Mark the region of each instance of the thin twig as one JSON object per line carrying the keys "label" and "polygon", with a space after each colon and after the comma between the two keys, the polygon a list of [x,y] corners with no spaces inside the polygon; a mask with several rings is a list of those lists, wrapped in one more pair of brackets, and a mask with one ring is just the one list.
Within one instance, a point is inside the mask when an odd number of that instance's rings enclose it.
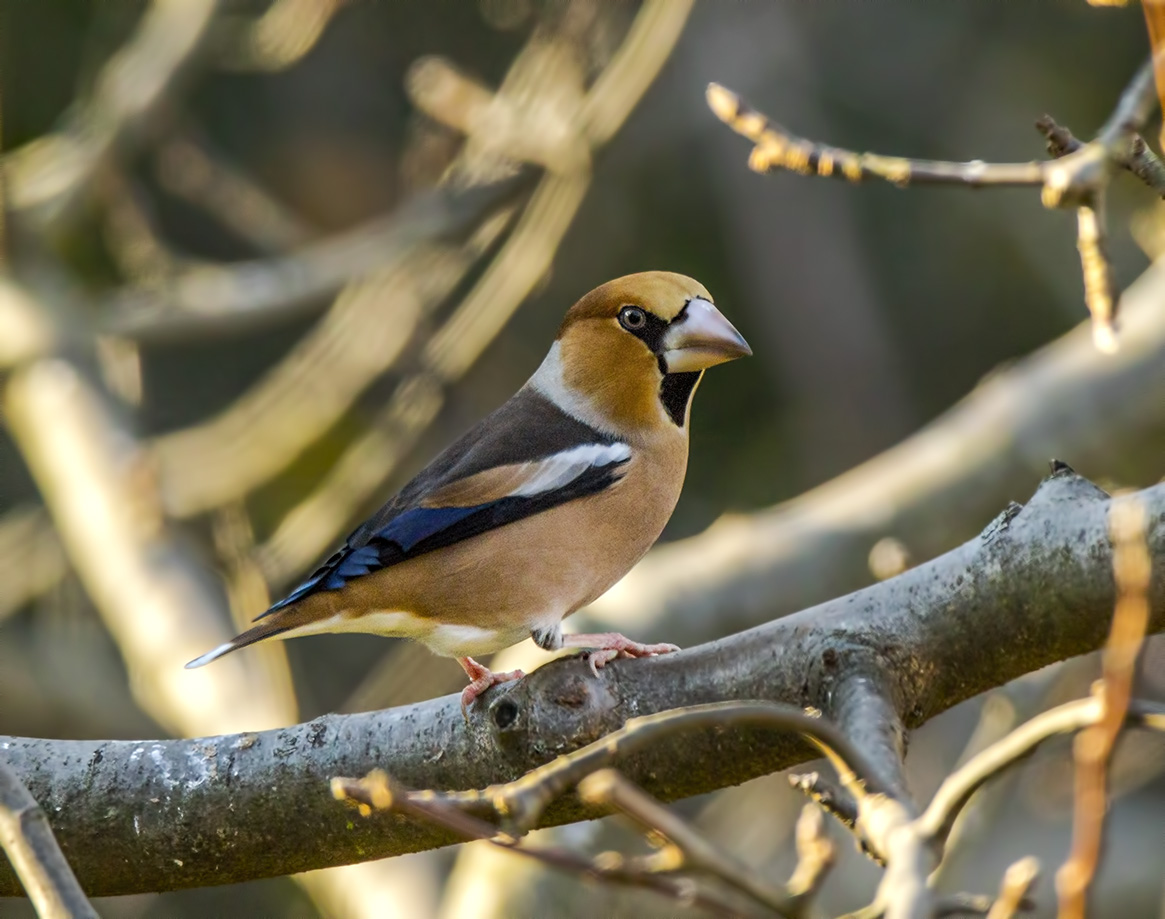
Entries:
{"label": "thin twig", "polygon": [[1114,353],[1118,347],[1115,322],[1119,295],[1112,264],[1107,251],[1107,233],[1103,192],[1098,192],[1086,199],[1077,209],[1077,247],[1081,263],[1085,299],[1093,319],[1093,338],[1097,348],[1104,353]]}
{"label": "thin twig", "polygon": [[203,139],[188,132],[163,144],[157,152],[154,171],[162,187],[168,192],[205,211],[260,251],[272,254],[304,247],[319,235],[292,210],[269,193],[253,178],[214,149]]}
{"label": "thin twig", "polygon": [[792,773],[787,777],[791,786],[805,794],[848,829],[853,829],[857,819],[857,805],[842,788],[817,771],[805,773]]}
{"label": "thin twig", "polygon": [[93,179],[116,153],[126,154],[133,143],[141,143],[148,134],[147,127],[167,111],[166,103],[198,60],[221,4],[218,0],[191,0],[179,3],[154,0],[141,17],[131,38],[105,65],[97,80],[91,100],[76,109],[64,130],[16,150],[5,165],[9,178],[9,206],[44,233],[52,235],[79,212],[78,203],[93,190]]}
{"label": "thin twig", "polygon": [[1095,692],[1100,712],[1096,722],[1078,735],[1075,742],[1075,799],[1072,849],[1056,876],[1060,919],[1084,919],[1087,895],[1101,858],[1107,802],[1108,762],[1129,713],[1133,680],[1150,618],[1149,590],[1152,565],[1146,537],[1147,520],[1144,505],[1134,497],[1113,499],[1109,515],[1114,577],[1118,595],[1110,635],[1102,657],[1102,678]]}
{"label": "thin twig", "polygon": [[[974,757],[942,783],[918,821],[920,830],[933,839],[944,841],[954,819],[970,798],[984,783],[1008,767],[1031,755],[1040,743],[1056,735],[1075,732],[1095,723],[1101,715],[1099,699],[1091,698],[1073,701],[1049,710],[1031,719]],[[1129,704],[1127,718],[1128,724],[1165,733],[1165,706],[1133,699]]]}
{"label": "thin twig", "polygon": [[924,160],[857,152],[820,143],[795,135],[754,108],[738,95],[720,84],[710,83],[706,92],[707,103],[717,117],[735,131],[755,143],[748,165],[756,172],[765,172],[782,169],[802,174],[838,178],[856,182],[869,178],[881,179],[900,187],[916,184],[952,184],[976,188],[990,186],[1043,186],[1045,163],[1033,161],[1025,163],[989,164],[983,161],[957,162]]}
{"label": "thin twig", "polygon": [[602,857],[587,859],[561,849],[523,845],[517,838],[500,833],[497,827],[438,798],[405,788],[381,770],[375,770],[363,779],[333,778],[331,787],[333,796],[338,800],[352,802],[365,817],[377,810],[390,810],[419,818],[443,827],[466,839],[485,840],[496,846],[540,862],[549,867],[580,876],[651,890],[682,902],[702,905],[724,915],[739,915],[739,908],[733,903],[723,901],[716,893],[689,880],[672,878],[660,873],[628,865],[620,858]]}
{"label": "thin twig", "polygon": [[143,339],[171,336],[192,331],[221,331],[260,321],[289,318],[349,281],[394,264],[419,243],[466,235],[490,213],[528,192],[531,175],[521,174],[490,184],[460,190],[444,187],[422,193],[388,215],[314,243],[297,252],[276,257],[222,266],[203,266],[177,276],[160,291],[129,291],[120,293],[110,305],[101,324],[104,331]]}
{"label": "thin twig", "polygon": [[[748,165],[758,173],[782,169],[804,174],[841,177],[854,182],[870,177],[883,179],[902,188],[914,184],[954,184],[969,187],[1000,186],[1040,186],[1042,203],[1049,208],[1073,207],[1078,210],[1078,245],[1083,269],[1085,301],[1093,320],[1095,346],[1105,353],[1117,350],[1115,322],[1119,296],[1105,247],[1103,196],[1115,165],[1129,165],[1136,136],[1148,119],[1155,101],[1152,59],[1139,69],[1095,139],[1050,162],[990,164],[979,161],[964,163],[908,159],[836,148],[798,137],[747,104],[738,95],[718,84],[710,84],[705,95],[709,106],[720,119],[755,144]],[[1138,162],[1148,162],[1143,141],[1138,149]],[[1054,145],[1059,149],[1067,145],[1064,136],[1058,135]]]}
{"label": "thin twig", "polygon": [[792,902],[790,912],[794,915],[800,915],[804,913],[810,901],[819,890],[835,859],[836,848],[826,832],[821,808],[806,803],[796,824],[795,843],[798,859],[796,866],[786,886]]}
{"label": "thin twig", "polygon": [[4,850],[40,919],[100,919],[87,899],[53,835],[46,816],[25,787],[4,762],[0,761],[0,847]]}
{"label": "thin twig", "polygon": [[[1116,156],[1117,162],[1165,199],[1165,164],[1148,145],[1140,134],[1134,134],[1126,152]],[[1074,136],[1068,128],[1060,125],[1049,115],[1045,114],[1035,122],[1036,129],[1046,138],[1048,154],[1054,158],[1059,158],[1082,148],[1086,144]]]}
{"label": "thin twig", "polygon": [[730,885],[764,907],[782,915],[791,915],[795,910],[796,904],[785,890],[771,884],[763,877],[725,851],[715,846],[693,827],[613,769],[605,768],[592,773],[579,783],[578,792],[583,802],[614,808],[629,817],[645,831],[659,833],[677,847],[683,858],[679,867],[706,873]]}
{"label": "thin twig", "polygon": [[551,801],[580,782],[582,778],[615,761],[677,732],[725,728],[754,727],[801,733],[843,771],[856,778],[857,795],[884,793],[874,769],[865,756],[830,722],[784,704],[758,701],[710,703],[665,711],[628,720],[623,728],[569,754],[565,754],[511,782],[478,790],[456,791],[417,791],[412,794],[423,800],[437,800],[466,809],[485,806],[501,817],[513,832],[522,832],[533,826]]}
{"label": "thin twig", "polygon": [[1010,919],[1024,907],[1028,892],[1038,877],[1040,865],[1036,857],[1028,856],[1017,861],[1008,867],[1004,875],[999,893],[985,919]]}

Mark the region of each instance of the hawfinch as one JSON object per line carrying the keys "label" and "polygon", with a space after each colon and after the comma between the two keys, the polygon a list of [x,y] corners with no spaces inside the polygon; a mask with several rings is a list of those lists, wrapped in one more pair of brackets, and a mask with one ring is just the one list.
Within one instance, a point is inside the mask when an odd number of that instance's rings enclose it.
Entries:
{"label": "hawfinch", "polygon": [[439,655],[456,657],[471,681],[461,696],[463,709],[492,685],[521,677],[522,672],[494,673],[473,659],[532,637],[541,648],[585,647],[592,670],[617,657],[643,657],[679,650],[671,644],[640,644],[617,633],[563,634],[562,619],[596,599],[621,578],[658,539],[678,500],[686,472],[691,399],[706,368],[752,353],[744,339],[715,307],[705,287],[688,277],[668,272],[645,272],[613,280],[588,293],[568,311],[550,351],[532,377],[514,396],[436,458],[362,526],[314,574],[257,619],[255,627],[186,665],[193,669],[260,640],[332,632],[361,632],[419,640]]}

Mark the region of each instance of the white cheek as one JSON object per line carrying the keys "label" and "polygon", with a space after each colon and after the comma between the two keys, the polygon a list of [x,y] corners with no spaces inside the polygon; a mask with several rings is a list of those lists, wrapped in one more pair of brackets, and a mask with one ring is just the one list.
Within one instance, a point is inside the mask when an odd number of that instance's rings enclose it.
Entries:
{"label": "white cheek", "polygon": [[600,431],[611,433],[611,426],[593,406],[591,401],[566,384],[563,373],[560,342],[555,341],[545,359],[527,383],[566,414]]}

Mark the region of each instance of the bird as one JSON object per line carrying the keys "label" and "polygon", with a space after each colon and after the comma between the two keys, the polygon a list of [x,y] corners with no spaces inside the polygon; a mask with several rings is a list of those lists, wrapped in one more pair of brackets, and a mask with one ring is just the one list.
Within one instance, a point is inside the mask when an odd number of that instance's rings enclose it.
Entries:
{"label": "bird", "polygon": [[605,593],[645,555],[661,534],[678,501],[686,473],[692,398],[707,368],[753,354],[744,338],[716,307],[704,285],[679,273],[649,270],[608,281],[585,295],[568,310],[550,349],[532,376],[513,396],[440,454],[360,527],[310,577],[256,619],[254,627],[185,665],[194,669],[259,641],[324,633],[353,632],[416,639],[438,655],[456,658],[470,681],[461,695],[462,713],[489,687],[525,676],[520,670],[496,674],[474,659],[530,638],[543,649],[582,648],[593,673],[617,657],[648,657],[680,650],[673,644],[643,644],[618,633],[564,634],[561,621]]}

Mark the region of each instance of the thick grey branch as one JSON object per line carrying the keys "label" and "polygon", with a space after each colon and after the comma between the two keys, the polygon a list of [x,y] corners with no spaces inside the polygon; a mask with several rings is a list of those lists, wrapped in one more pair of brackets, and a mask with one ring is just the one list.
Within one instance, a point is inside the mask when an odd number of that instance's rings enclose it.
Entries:
{"label": "thick grey branch", "polygon": [[[392,814],[356,821],[330,798],[329,779],[382,767],[407,786],[441,789],[478,788],[509,779],[619,728],[629,717],[686,705],[749,697],[827,708],[828,693],[846,673],[880,673],[893,689],[892,700],[905,725],[912,728],[966,698],[1061,659],[1098,649],[1105,640],[1114,600],[1106,516],[1109,503],[1105,493],[1062,466],[1021,511],[1001,515],[983,534],[950,553],[875,586],[733,636],[666,657],[614,663],[597,679],[577,660],[550,664],[505,691],[493,689],[466,725],[454,696],[381,712],[329,717],[282,730],[198,740],[82,742],[3,738],[0,749],[54,819],[58,838],[90,894],[114,894],[240,881],[432,848],[454,841],[449,832]],[[714,728],[674,738],[617,761],[618,768],[656,797],[671,800],[711,790],[804,761],[816,754],[802,740],[764,730]],[[1154,560],[1151,631],[1165,629],[1165,484],[1140,492],[1149,521],[1148,541]],[[566,797],[547,808],[544,824],[564,823],[595,815],[574,797]],[[15,877],[0,873],[0,895],[17,892]]]}

